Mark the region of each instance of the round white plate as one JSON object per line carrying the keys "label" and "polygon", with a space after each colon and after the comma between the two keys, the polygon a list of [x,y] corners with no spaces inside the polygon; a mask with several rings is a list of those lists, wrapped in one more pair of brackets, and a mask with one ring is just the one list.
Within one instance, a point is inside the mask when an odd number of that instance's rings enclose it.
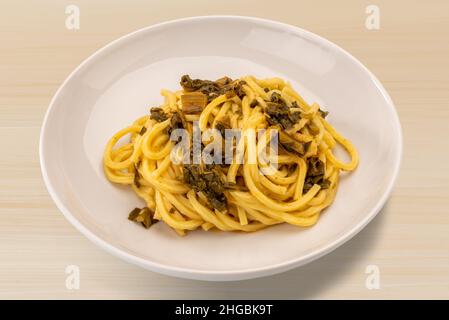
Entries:
{"label": "round white plate", "polygon": [[[148,27],[118,39],[95,53],[80,65],[65,81],[54,96],[44,121],[40,139],[40,159],[44,180],[51,196],[60,210],[75,227],[96,244],[123,259],[154,271],[174,276],[207,280],[238,280],[275,274],[307,263],[335,249],[360,231],[381,209],[391,191],[399,170],[402,148],[401,128],[393,103],[379,81],[357,60],[339,47],[316,35],[293,26],[257,18],[228,16],[210,16],[182,19]],[[281,77],[289,81],[310,102],[317,102],[330,112],[328,120],[355,144],[360,154],[360,165],[354,173],[343,176],[334,204],[324,212],[316,225],[310,228],[300,228],[284,224],[254,233],[233,233],[194,231],[181,238],[163,223],[159,223],[147,230],[127,219],[128,211],[143,204],[129,187],[123,187],[109,183],[102,171],[102,154],[107,140],[117,131],[149,111],[149,107],[161,104],[162,98],[159,93],[161,88],[177,89],[183,73],[198,78],[215,79],[226,75],[233,78],[249,74],[259,77]]]}

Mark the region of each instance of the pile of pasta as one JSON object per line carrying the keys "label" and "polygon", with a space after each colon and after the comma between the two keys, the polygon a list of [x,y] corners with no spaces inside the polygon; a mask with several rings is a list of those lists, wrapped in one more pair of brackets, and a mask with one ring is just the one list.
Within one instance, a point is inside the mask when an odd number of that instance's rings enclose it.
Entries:
{"label": "pile of pasta", "polygon": [[[176,91],[162,90],[163,104],[116,133],[106,145],[103,162],[105,174],[111,182],[128,185],[146,202],[146,207],[134,209],[129,215],[129,219],[142,223],[146,228],[158,221],[163,221],[181,235],[194,229],[251,232],[282,223],[303,227],[313,226],[317,221],[323,210],[331,205],[336,195],[341,171],[353,171],[358,165],[358,154],[352,143],[333,128],[325,118],[326,114],[317,103],[309,104],[292,87],[289,83],[279,78],[257,79],[251,75],[234,80],[225,77],[215,81],[201,80],[183,76],[181,83],[183,89]],[[170,134],[175,127],[183,127],[191,136],[195,120],[203,133],[206,129],[223,127],[244,132],[248,130],[267,129],[277,130],[280,138],[276,168],[268,174],[261,174],[266,163],[248,161],[249,155],[257,155],[259,150],[266,147],[269,139],[257,137],[241,139],[237,142],[243,151],[243,163],[236,161],[226,164],[192,166],[173,162],[170,155],[177,142],[170,139]],[[347,163],[338,159],[333,152],[339,143],[349,155]],[[186,95],[196,93],[197,106],[187,108]],[[193,179],[200,179],[203,185]]]}

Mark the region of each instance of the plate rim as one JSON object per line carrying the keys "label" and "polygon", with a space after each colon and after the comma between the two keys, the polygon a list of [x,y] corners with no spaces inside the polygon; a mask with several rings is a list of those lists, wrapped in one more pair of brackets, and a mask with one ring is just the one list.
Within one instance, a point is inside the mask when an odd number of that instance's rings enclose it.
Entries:
{"label": "plate rim", "polygon": [[[318,259],[339,247],[348,241],[361,231],[379,212],[384,206],[391,194],[398,177],[403,155],[403,135],[402,128],[396,108],[389,94],[377,78],[366,66],[344,49],[332,42],[316,34],[296,26],[274,20],[256,17],[236,15],[207,15],[187,17],[161,22],[144,27],[119,37],[98,49],[82,61],[65,79],[53,95],[45,114],[42,124],[39,137],[39,158],[41,173],[48,192],[59,210],[74,227],[96,245],[115,256],[133,264],[158,273],[177,277],[197,280],[220,281],[232,281],[256,278],[275,274],[299,267]],[[221,270],[215,271],[194,269],[186,267],[177,267],[144,259],[127,252],[111,244],[95,234],[74,217],[68,208],[63,204],[51,182],[46,168],[45,147],[44,138],[49,117],[61,92],[77,73],[81,69],[104,51],[118,43],[150,30],[172,25],[194,21],[211,20],[216,19],[243,20],[269,26],[276,26],[306,37],[343,54],[365,72],[379,91],[392,112],[394,122],[397,133],[398,147],[396,151],[396,160],[393,173],[387,187],[375,205],[358,224],[343,233],[335,240],[312,251],[305,255],[278,263],[266,265],[262,267],[233,270]]]}

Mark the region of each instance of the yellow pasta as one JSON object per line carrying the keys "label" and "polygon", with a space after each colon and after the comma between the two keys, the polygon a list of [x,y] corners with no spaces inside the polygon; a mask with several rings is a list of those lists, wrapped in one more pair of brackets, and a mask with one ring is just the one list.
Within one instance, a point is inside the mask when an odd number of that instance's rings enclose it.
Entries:
{"label": "yellow pasta", "polygon": [[[357,151],[351,142],[340,134],[325,118],[327,113],[321,110],[317,103],[310,104],[285,81],[279,78],[259,79],[249,75],[235,80],[225,77],[215,81],[194,79],[184,75],[181,79],[182,90],[173,92],[163,89],[164,102],[160,107],[152,108],[149,113],[113,135],[105,147],[103,162],[105,175],[112,182],[131,186],[137,195],[148,204],[144,209],[134,209],[129,215],[129,219],[141,223],[146,227],[159,220],[164,222],[181,236],[195,229],[252,232],[277,224],[284,223],[307,228],[317,222],[322,211],[331,205],[336,195],[340,172],[356,170],[359,160]],[[350,159],[347,163],[335,157],[333,150],[339,144],[348,154]],[[195,150],[195,137],[201,139]],[[277,141],[276,148],[272,148],[273,141]]]}

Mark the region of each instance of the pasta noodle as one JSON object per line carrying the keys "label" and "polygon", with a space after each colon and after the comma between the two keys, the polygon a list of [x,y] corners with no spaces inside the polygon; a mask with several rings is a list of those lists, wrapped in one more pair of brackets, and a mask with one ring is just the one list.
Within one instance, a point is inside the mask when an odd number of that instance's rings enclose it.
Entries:
{"label": "pasta noodle", "polygon": [[[317,222],[322,211],[331,205],[336,195],[341,171],[353,171],[358,165],[358,154],[352,143],[333,128],[325,118],[327,113],[321,110],[317,102],[309,105],[289,84],[280,78],[260,79],[248,76],[235,80],[225,77],[215,81],[192,79],[188,76],[183,76],[180,83],[184,89],[174,92],[163,89],[164,103],[130,125],[114,134],[106,145],[103,162],[106,177],[112,182],[131,186],[137,195],[147,203],[144,209],[133,209],[128,219],[140,222],[146,227],[159,220],[163,221],[181,235],[194,229],[253,232],[275,224],[286,223],[302,227],[312,226]],[[336,157],[333,151],[339,144],[349,155],[350,161],[344,162]],[[180,136],[172,138],[178,128],[183,130],[187,144],[186,149],[179,148]],[[201,135],[199,149],[195,150],[194,141],[196,132]],[[239,132],[241,138],[229,139],[227,131]],[[230,157],[218,153],[224,149],[232,151]],[[208,163],[204,155],[207,149],[212,150]],[[278,140],[277,151],[270,147],[274,140]],[[121,143],[126,136],[129,140]]]}

